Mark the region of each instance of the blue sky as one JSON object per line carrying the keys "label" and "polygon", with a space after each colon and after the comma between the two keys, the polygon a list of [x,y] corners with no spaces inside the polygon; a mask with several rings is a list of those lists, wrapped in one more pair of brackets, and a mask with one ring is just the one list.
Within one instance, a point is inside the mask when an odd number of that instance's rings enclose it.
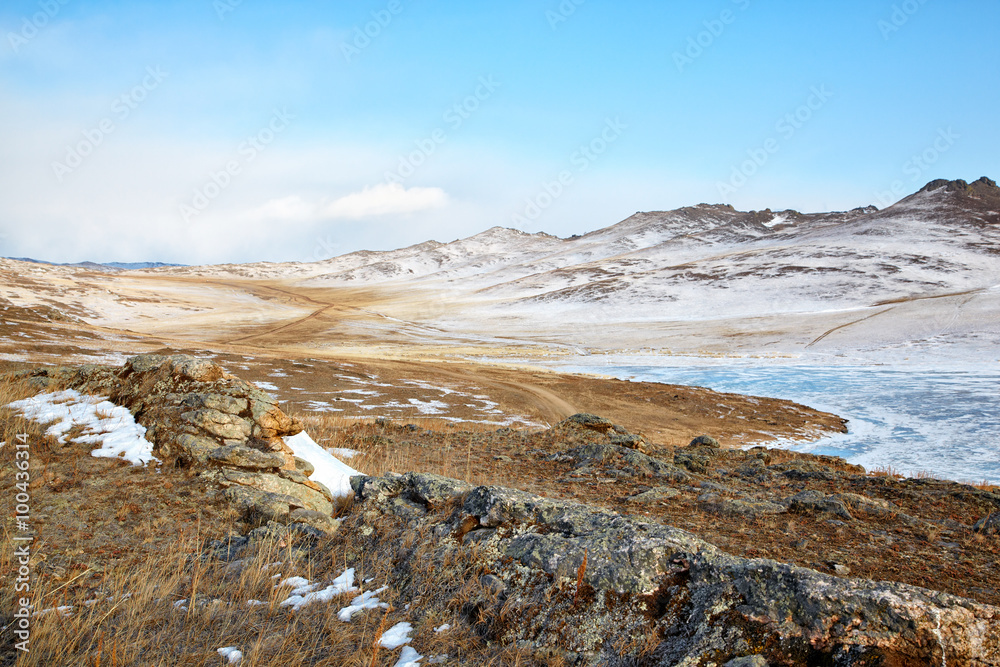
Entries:
{"label": "blue sky", "polygon": [[613,224],[638,210],[664,210],[702,202],[731,204],[741,209],[827,210],[889,204],[935,178],[999,177],[1000,4],[992,0],[816,1],[715,0],[701,3],[605,2],[586,0],[486,3],[381,0],[349,3],[214,0],[145,2],[66,0],[6,1],[0,11],[0,254],[53,260],[214,262],[309,261],[359,249],[392,249],[433,238],[444,242],[500,225],[567,236]]}

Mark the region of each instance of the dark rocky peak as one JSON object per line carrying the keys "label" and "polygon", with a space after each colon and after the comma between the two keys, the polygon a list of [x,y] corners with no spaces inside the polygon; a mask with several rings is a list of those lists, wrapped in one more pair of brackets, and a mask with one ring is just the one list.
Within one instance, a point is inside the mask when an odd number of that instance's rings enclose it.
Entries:
{"label": "dark rocky peak", "polygon": [[984,176],[970,183],[960,179],[952,180],[939,179],[930,182],[916,194],[903,200],[900,204],[916,198],[934,197],[937,203],[960,210],[961,217],[969,222],[990,225],[1000,224],[1000,190],[995,181]]}
{"label": "dark rocky peak", "polygon": [[944,187],[947,192],[956,192],[976,197],[989,197],[1000,198],[1000,189],[994,181],[984,176],[970,184],[961,179],[951,180],[941,179],[933,180],[923,187],[919,192],[929,192],[937,190]]}

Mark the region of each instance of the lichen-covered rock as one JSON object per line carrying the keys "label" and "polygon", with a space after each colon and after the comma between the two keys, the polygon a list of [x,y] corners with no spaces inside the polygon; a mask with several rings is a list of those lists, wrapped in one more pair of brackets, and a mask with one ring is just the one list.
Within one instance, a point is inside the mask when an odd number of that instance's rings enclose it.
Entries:
{"label": "lichen-covered rock", "polygon": [[291,511],[288,516],[289,523],[298,523],[310,526],[328,535],[334,534],[341,523],[330,515],[303,508],[299,508]]}
{"label": "lichen-covered rock", "polygon": [[298,457],[293,457],[293,462],[296,470],[302,473],[308,477],[315,472],[315,466],[310,462]]}
{"label": "lichen-covered rock", "polygon": [[680,491],[671,487],[657,487],[635,495],[628,498],[626,502],[633,503],[639,503],[644,504],[649,503],[664,502],[681,495]]}
{"label": "lichen-covered rock", "polygon": [[995,535],[1000,534],[1000,512],[995,512],[983,518],[976,522],[973,528],[974,532],[986,535]]}
{"label": "lichen-covered rock", "polygon": [[[404,500],[421,496],[416,475],[381,478],[356,477],[351,481],[359,499],[351,521],[381,523],[389,519],[400,521],[423,548],[413,545],[392,569],[403,581],[428,567],[427,558],[454,561],[456,549],[468,549],[480,563],[473,571],[491,573],[504,593],[477,603],[478,618],[502,618],[504,622],[478,628],[490,640],[539,648],[558,646],[562,657],[584,664],[700,665],[902,664],[995,665],[1000,651],[1000,609],[972,601],[903,584],[837,577],[769,560],[740,558],[726,553],[685,531],[635,520],[604,510],[499,487],[477,487],[461,495],[443,494],[461,500],[432,507]],[[621,655],[621,647],[654,635],[660,643],[643,657]],[[360,535],[378,535],[378,531],[353,525]],[[419,554],[419,563],[404,560]]]}
{"label": "lichen-covered rock", "polygon": [[599,416],[587,413],[577,413],[565,419],[557,424],[555,428],[564,427],[580,427],[602,433],[606,433],[614,428],[614,424],[609,420]]}
{"label": "lichen-covered rock", "polygon": [[642,452],[647,451],[649,444],[643,435],[628,434],[626,435],[613,435],[610,440],[611,444]]}
{"label": "lichen-covered rock", "polygon": [[259,490],[293,497],[299,499],[302,507],[320,512],[328,515],[332,514],[333,506],[329,498],[321,492],[297,482],[275,474],[249,472],[230,469],[223,469],[216,479],[224,487],[239,485],[254,488]]}
{"label": "lichen-covered rock", "polygon": [[167,456],[178,456],[185,460],[203,463],[208,461],[209,454],[219,448],[220,444],[218,440],[208,437],[186,433],[165,432],[161,429],[156,431],[158,437],[153,441],[158,447],[159,452]]}
{"label": "lichen-covered rock", "polygon": [[829,513],[849,522],[854,519],[847,507],[841,500],[815,490],[805,490],[784,500],[783,504],[787,506],[789,512],[798,513]]}
{"label": "lichen-covered rock", "polygon": [[147,354],[129,358],[122,368],[87,366],[76,368],[39,369],[29,375],[40,383],[57,383],[88,393],[108,395],[112,402],[129,408],[138,422],[147,428],[147,437],[153,442],[156,453],[179,458],[182,462],[204,463],[209,453],[220,446],[241,445],[256,449],[268,449],[286,454],[283,466],[294,467],[291,450],[284,446],[281,438],[302,432],[302,424],[281,410],[273,399],[254,385],[228,374],[215,362],[186,355],[170,356]]}
{"label": "lichen-covered rock", "polygon": [[195,409],[206,408],[232,415],[240,415],[247,412],[249,403],[248,399],[239,397],[222,394],[202,394],[194,393],[186,396],[181,402],[184,405]]}
{"label": "lichen-covered rock", "polygon": [[213,409],[208,408],[200,410],[181,413],[181,418],[198,427],[213,436],[226,440],[233,440],[244,441],[250,436],[252,427],[251,423],[240,417]]}
{"label": "lichen-covered rock", "polygon": [[285,458],[281,454],[273,452],[266,452],[240,445],[231,445],[218,448],[209,453],[208,458],[212,462],[225,465],[251,469],[271,469],[280,468],[285,462]]}
{"label": "lichen-covered rock", "polygon": [[717,494],[706,494],[698,498],[699,508],[712,513],[751,517],[765,515],[772,515],[784,513],[787,509],[783,505],[766,501],[747,499],[735,499],[722,497]]}
{"label": "lichen-covered rock", "polygon": [[270,438],[294,435],[302,431],[301,423],[281,411],[271,399],[251,398],[250,403],[250,409],[254,424],[253,435],[262,438]]}
{"label": "lichen-covered rock", "polygon": [[301,508],[301,500],[293,496],[265,491],[253,487],[238,485],[233,485],[223,490],[222,497],[242,512],[244,518],[255,524],[271,521],[287,522],[292,508]]}
{"label": "lichen-covered rock", "polygon": [[638,451],[613,444],[590,443],[570,450],[563,454],[556,455],[553,460],[566,460],[574,462],[578,468],[594,464],[602,464],[612,466],[627,473],[638,476],[656,477],[674,481],[683,481],[689,479],[690,475],[676,466]]}
{"label": "lichen-covered rock", "polygon": [[721,446],[717,439],[707,435],[702,435],[693,439],[686,447],[707,447],[715,449],[719,449]]}

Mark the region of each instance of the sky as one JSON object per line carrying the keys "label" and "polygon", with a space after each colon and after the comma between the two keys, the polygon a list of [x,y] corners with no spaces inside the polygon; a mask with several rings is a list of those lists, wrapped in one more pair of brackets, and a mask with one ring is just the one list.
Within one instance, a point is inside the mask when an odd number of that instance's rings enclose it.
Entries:
{"label": "sky", "polygon": [[993,0],[712,0],[699,3],[578,0],[508,0],[502,3],[387,0],[349,2],[4,0],[0,16],[0,255],[57,261],[158,261],[188,264],[263,261],[317,261],[360,249],[393,249],[432,239],[447,242],[497,225],[566,237],[614,224],[639,210],[667,210],[704,202],[731,204],[740,210],[843,210],[869,204],[885,207],[937,178],[1000,178],[1000,4]]}

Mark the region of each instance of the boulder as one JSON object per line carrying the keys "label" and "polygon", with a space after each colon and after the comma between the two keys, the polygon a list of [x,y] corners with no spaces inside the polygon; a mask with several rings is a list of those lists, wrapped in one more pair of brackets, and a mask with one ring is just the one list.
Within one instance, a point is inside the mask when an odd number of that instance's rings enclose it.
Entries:
{"label": "boulder", "polygon": [[982,518],[974,524],[973,529],[975,533],[986,535],[995,535],[1000,534],[1000,512],[995,512]]}
{"label": "boulder", "polygon": [[217,438],[242,441],[246,440],[251,435],[252,425],[248,421],[240,417],[213,409],[208,408],[200,410],[181,413],[181,418],[185,420]]}
{"label": "boulder", "polygon": [[786,506],[789,512],[798,513],[827,513],[832,514],[844,520],[850,521],[854,519],[843,501],[815,490],[805,490],[782,501],[782,505]]}
{"label": "boulder", "polygon": [[626,502],[644,504],[668,501],[681,495],[681,492],[671,487],[657,487],[627,498]]}
{"label": "boulder", "polygon": [[169,358],[168,368],[173,375],[183,380],[208,383],[217,381],[224,376],[224,371],[220,366],[208,360],[182,355],[178,355]]}
{"label": "boulder", "polygon": [[293,457],[293,461],[295,469],[308,477],[312,475],[315,470],[315,466],[310,462],[298,457]]}
{"label": "boulder", "polygon": [[721,446],[717,439],[707,435],[700,435],[692,440],[686,447],[709,447],[715,449],[719,449]]}
{"label": "boulder", "polygon": [[292,508],[301,508],[301,501],[296,497],[278,493],[269,492],[247,486],[235,485],[224,489],[222,493],[222,497],[241,511],[244,518],[255,524],[271,521],[287,522]]}
{"label": "boulder", "polygon": [[[502,617],[504,623],[480,628],[496,640],[525,642],[526,647],[556,646],[586,660],[577,664],[719,665],[866,664],[912,664],[991,665],[1000,653],[1000,609],[943,593],[897,583],[840,577],[765,559],[749,559],[731,555],[685,531],[660,524],[644,522],[601,509],[494,486],[472,488],[460,504],[434,509],[399,502],[399,498],[418,496],[415,477],[353,478],[358,497],[351,534],[392,541],[392,536],[378,537],[386,521],[397,521],[417,543],[397,552],[391,568],[401,582],[453,561],[460,550],[477,560],[471,571],[489,573],[506,594],[477,602],[478,618]],[[658,645],[646,647],[643,657],[621,655],[623,637],[655,637]],[[505,601],[516,600],[515,613],[503,614]]]}
{"label": "boulder", "polygon": [[565,419],[557,424],[556,428],[568,426],[585,428],[602,433],[606,433],[613,429],[614,425],[610,420],[588,413],[577,413]]}
{"label": "boulder", "polygon": [[327,535],[331,535],[335,533],[340,525],[340,521],[336,520],[332,516],[311,510],[302,508],[298,508],[291,511],[288,516],[289,523],[296,523],[308,525],[322,532]]}
{"label": "boulder", "polygon": [[217,448],[208,455],[209,460],[218,464],[251,469],[274,469],[282,467],[286,460],[281,454],[273,452],[266,452],[240,445],[232,445]]}
{"label": "boulder", "polygon": [[333,506],[329,498],[323,493],[298,482],[287,479],[278,474],[257,473],[228,469],[224,469],[217,478],[220,484],[225,487],[236,485],[254,488],[258,490],[292,497],[299,500],[298,506],[317,511],[328,515],[332,514]]}

